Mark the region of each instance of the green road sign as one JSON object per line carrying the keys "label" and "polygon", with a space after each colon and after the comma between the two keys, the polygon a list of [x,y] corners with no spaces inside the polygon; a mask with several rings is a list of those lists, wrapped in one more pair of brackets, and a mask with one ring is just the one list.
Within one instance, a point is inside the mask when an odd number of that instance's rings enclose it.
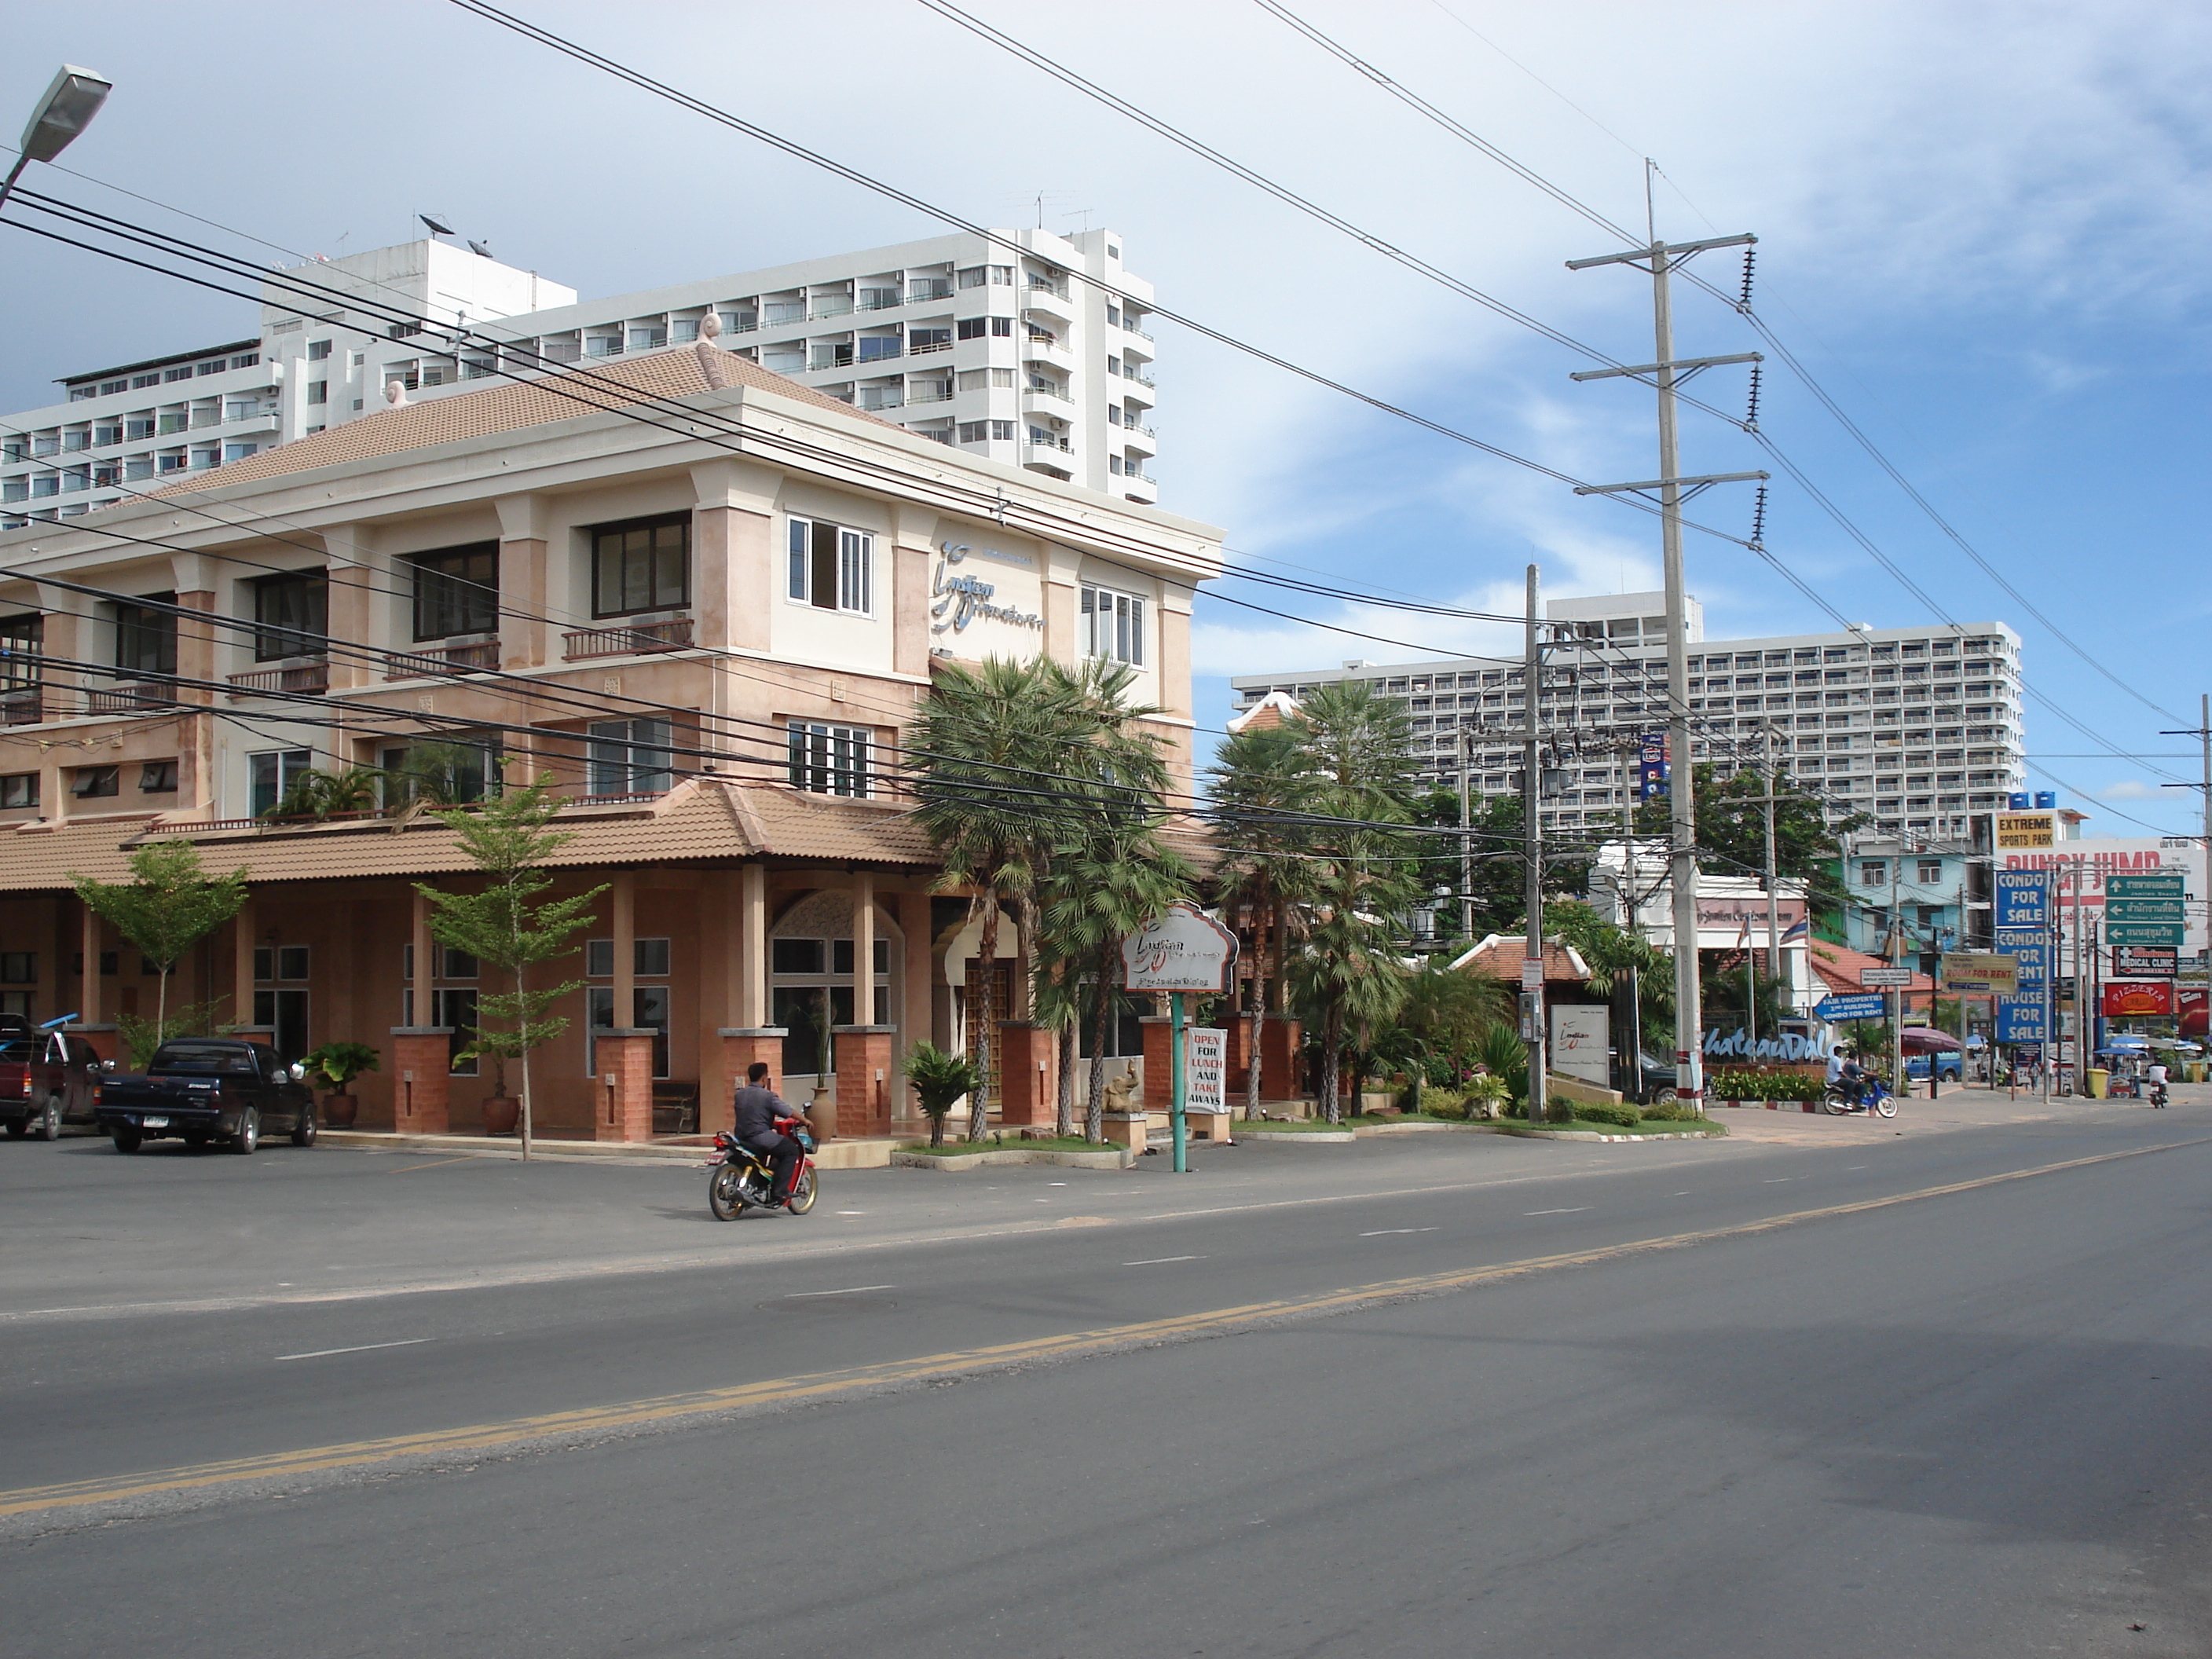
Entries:
{"label": "green road sign", "polygon": [[2179,900],[2185,896],[2185,875],[2172,874],[2110,875],[2106,879],[2105,890],[2108,898],[2163,898]]}
{"label": "green road sign", "polygon": [[2185,921],[2184,906],[2180,900],[2154,899],[2109,899],[2104,909],[2107,921],[2116,922],[2154,922],[2179,924]]}
{"label": "green road sign", "polygon": [[2104,932],[2106,944],[2115,945],[2179,947],[2182,944],[2184,929],[2180,924],[2136,923],[2108,923]]}

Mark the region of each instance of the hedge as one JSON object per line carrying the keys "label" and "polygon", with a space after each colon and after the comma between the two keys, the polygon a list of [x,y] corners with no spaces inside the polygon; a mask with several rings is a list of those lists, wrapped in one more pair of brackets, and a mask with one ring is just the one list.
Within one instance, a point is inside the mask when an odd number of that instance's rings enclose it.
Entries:
{"label": "hedge", "polygon": [[1822,1075],[1793,1072],[1717,1071],[1710,1078],[1706,1094],[1714,1098],[1733,1100],[1813,1100],[1820,1098],[1825,1090],[1825,1079]]}

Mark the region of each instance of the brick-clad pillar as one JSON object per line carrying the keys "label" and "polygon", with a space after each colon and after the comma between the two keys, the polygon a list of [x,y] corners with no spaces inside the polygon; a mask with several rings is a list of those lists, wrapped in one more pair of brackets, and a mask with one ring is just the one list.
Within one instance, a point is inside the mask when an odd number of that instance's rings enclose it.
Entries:
{"label": "brick-clad pillar", "polygon": [[890,1134],[892,1108],[890,1091],[896,1079],[893,1070],[893,1042],[898,1028],[890,1025],[855,1024],[832,1027],[836,1042],[837,1060],[835,1097],[838,1133],[846,1137]]}
{"label": "brick-clad pillar", "polygon": [[1301,1097],[1304,1092],[1300,1079],[1300,1053],[1303,1034],[1302,1022],[1294,1015],[1270,1013],[1266,1018],[1262,1036],[1262,1099],[1278,1101]]}
{"label": "brick-clad pillar", "polygon": [[449,1130],[448,1092],[452,1028],[408,1026],[390,1029],[395,1044],[392,1065],[394,1130],[404,1133],[446,1133]]}
{"label": "brick-clad pillar", "polygon": [[1227,1033],[1225,1089],[1228,1101],[1234,1106],[1246,1097],[1250,1055],[1251,1023],[1248,1013],[1240,1008],[1224,1020]]}
{"label": "brick-clad pillar", "polygon": [[1045,1125],[1055,1122],[1057,1033],[1033,1022],[1006,1021],[1002,1022],[1002,1073],[1000,1082],[1002,1124],[1008,1127]]}
{"label": "brick-clad pillar", "polygon": [[702,1101],[700,1121],[702,1132],[708,1134],[733,1127],[732,1100],[736,1089],[744,1086],[748,1068],[757,1061],[770,1067],[766,1086],[780,1091],[782,1082],[782,1053],[787,1028],[764,1027],[727,1027],[718,1030],[723,1042],[725,1070],[730,1083],[729,1094],[719,1101]]}
{"label": "brick-clad pillar", "polygon": [[103,1061],[119,1059],[120,1052],[118,1028],[112,1024],[72,1025],[64,1028],[69,1035],[81,1037],[89,1044]]}
{"label": "brick-clad pillar", "polygon": [[593,1137],[596,1140],[641,1142],[652,1139],[653,1054],[655,1032],[650,1028],[623,1028],[610,1030],[603,1028],[595,1033],[594,1124]]}
{"label": "brick-clad pillar", "polygon": [[1143,1016],[1144,1076],[1139,1097],[1146,1111],[1171,1112],[1173,1102],[1172,1041],[1171,1020],[1169,1016]]}

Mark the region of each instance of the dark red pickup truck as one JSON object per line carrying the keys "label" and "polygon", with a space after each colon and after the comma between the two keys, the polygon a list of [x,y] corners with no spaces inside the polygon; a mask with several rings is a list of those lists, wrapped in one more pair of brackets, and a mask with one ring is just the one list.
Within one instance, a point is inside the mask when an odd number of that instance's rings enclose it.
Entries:
{"label": "dark red pickup truck", "polygon": [[106,1074],[103,1064],[88,1041],[58,1032],[0,1028],[0,1121],[12,1139],[33,1135],[48,1141],[57,1139],[64,1124],[94,1125],[99,1086]]}

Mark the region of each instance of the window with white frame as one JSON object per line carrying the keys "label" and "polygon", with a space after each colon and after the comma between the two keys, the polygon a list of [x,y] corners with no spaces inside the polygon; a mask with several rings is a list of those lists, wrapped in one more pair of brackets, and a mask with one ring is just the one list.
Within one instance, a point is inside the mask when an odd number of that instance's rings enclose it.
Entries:
{"label": "window with white frame", "polygon": [[864,615],[872,612],[872,537],[866,532],[820,520],[793,517],[789,522],[787,598],[822,609]]}
{"label": "window with white frame", "polygon": [[871,795],[871,728],[794,720],[788,723],[791,786],[803,791],[865,799]]}
{"label": "window with white frame", "polygon": [[673,755],[670,747],[672,723],[664,718],[592,722],[588,726],[588,792],[592,797],[663,793],[673,787]]}
{"label": "window with white frame", "polygon": [[1082,586],[1079,634],[1085,654],[1140,666],[1146,662],[1144,635],[1146,601],[1139,597],[1086,584]]}

